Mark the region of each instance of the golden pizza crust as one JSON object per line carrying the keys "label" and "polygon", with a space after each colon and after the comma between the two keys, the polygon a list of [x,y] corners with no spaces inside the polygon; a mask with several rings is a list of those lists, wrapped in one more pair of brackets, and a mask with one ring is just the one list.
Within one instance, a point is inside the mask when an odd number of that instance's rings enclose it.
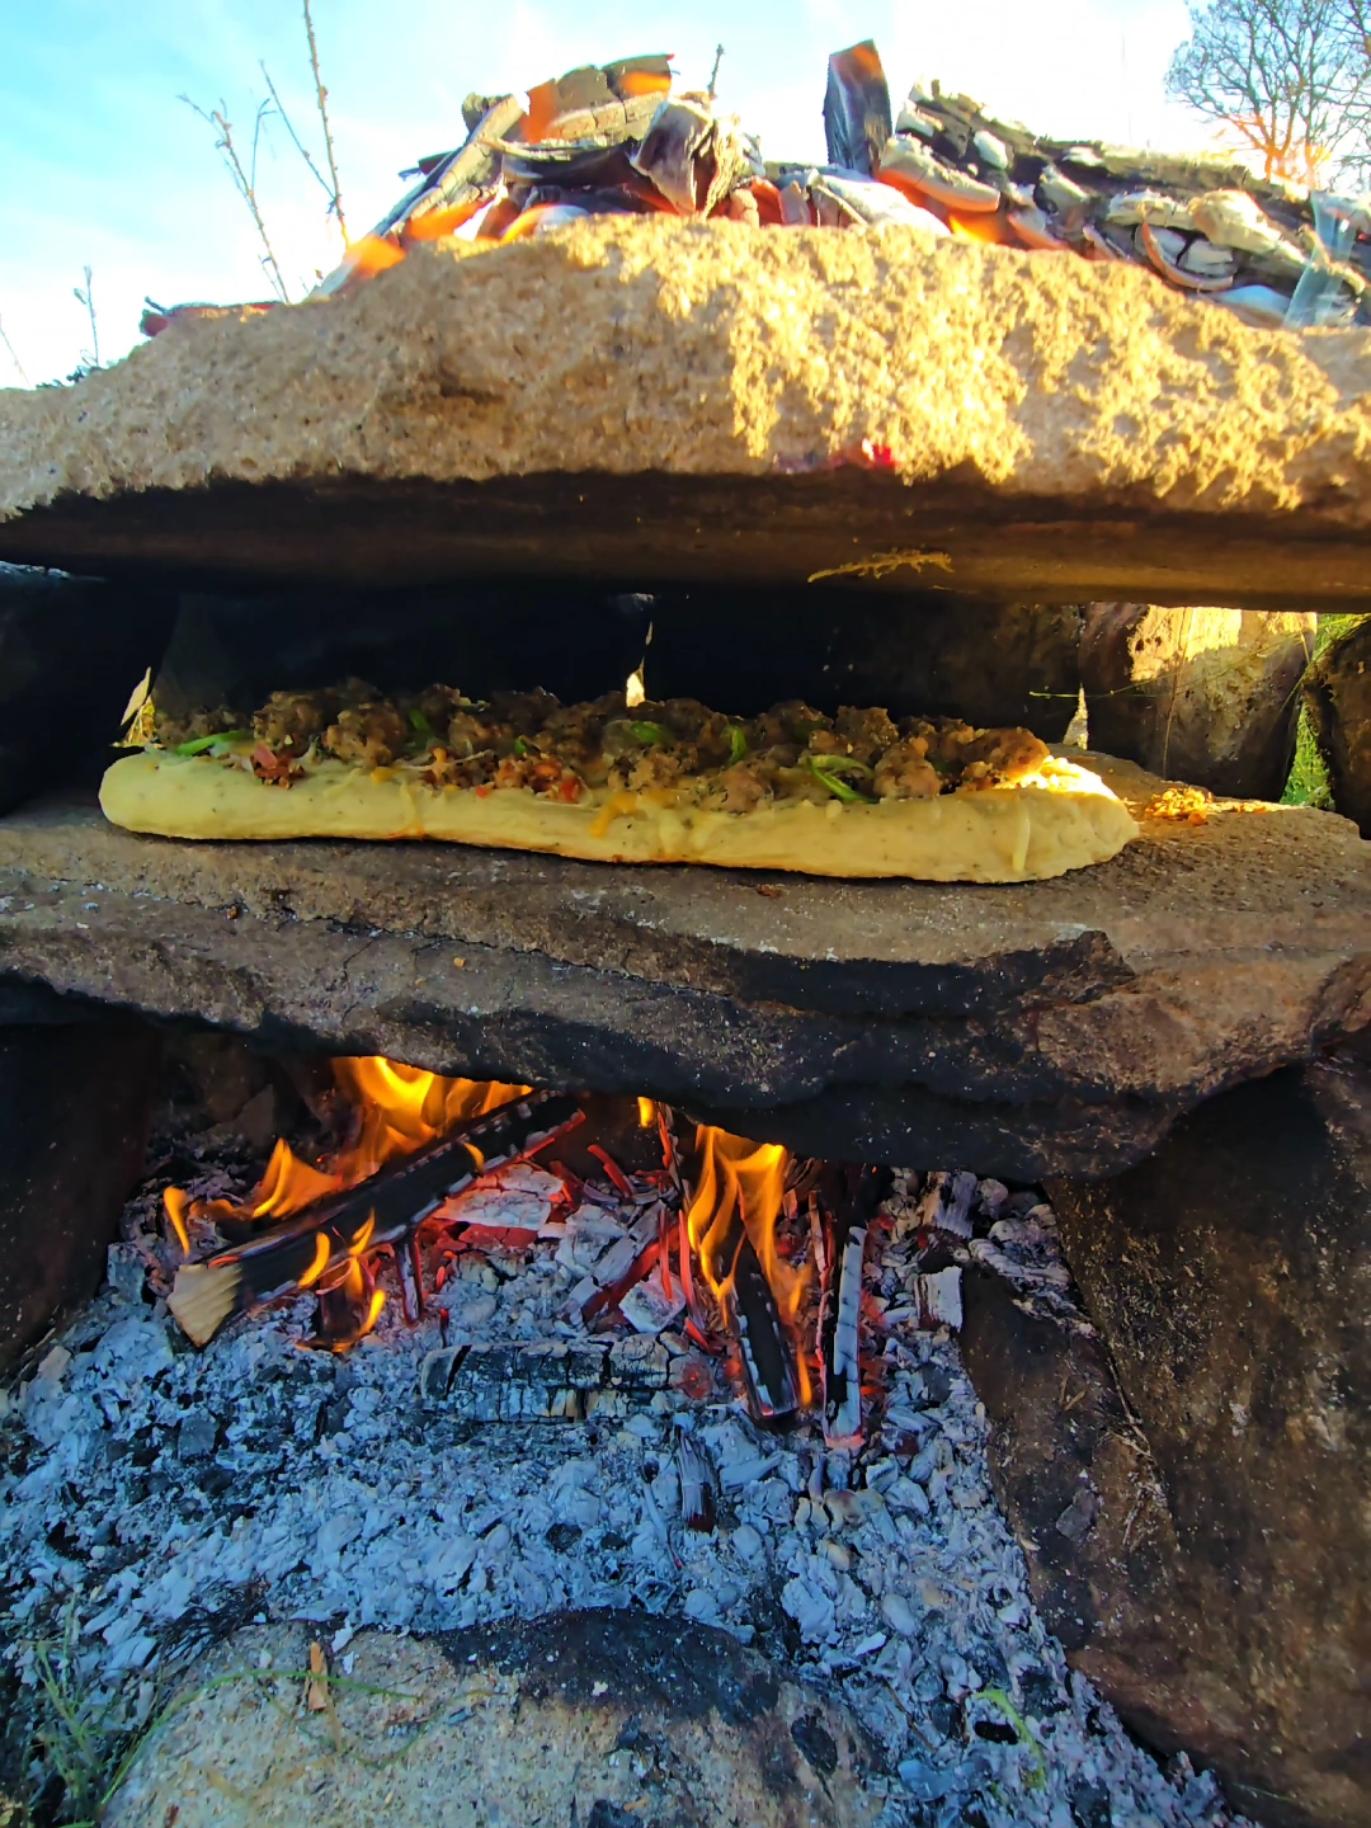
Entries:
{"label": "golden pizza crust", "polygon": [[1013,785],[918,800],[770,804],[744,814],[653,804],[646,796],[604,792],[569,805],[519,789],[433,788],[401,769],[367,773],[343,762],[323,761],[288,788],[266,785],[242,768],[150,750],[115,762],[104,776],[100,805],[111,822],[133,831],[188,839],[433,839],[613,862],[694,863],[831,876],[1006,883],[1048,878],[1112,858],[1138,833],[1133,818],[1097,777],[1073,763],[1050,757],[1037,774]]}

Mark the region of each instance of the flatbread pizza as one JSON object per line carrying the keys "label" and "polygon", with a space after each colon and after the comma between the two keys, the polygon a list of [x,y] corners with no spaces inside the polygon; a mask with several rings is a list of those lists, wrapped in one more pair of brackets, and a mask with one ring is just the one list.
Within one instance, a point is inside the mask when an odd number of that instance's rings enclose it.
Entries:
{"label": "flatbread pizza", "polygon": [[833,717],[793,700],[750,718],[730,717],[684,699],[630,706],[621,692],[570,706],[539,690],[471,701],[449,686],[389,697],[355,680],[323,691],[276,693],[248,719],[226,707],[157,722],[155,743],[109,768],[100,797],[111,822],[137,832],[187,839],[432,839],[623,863],[694,863],[831,876],[1006,883],[1041,879],[1105,861],[1137,835],[1131,815],[1098,777],[1020,728],[980,730],[955,718],[892,719],[884,710],[844,707]]}

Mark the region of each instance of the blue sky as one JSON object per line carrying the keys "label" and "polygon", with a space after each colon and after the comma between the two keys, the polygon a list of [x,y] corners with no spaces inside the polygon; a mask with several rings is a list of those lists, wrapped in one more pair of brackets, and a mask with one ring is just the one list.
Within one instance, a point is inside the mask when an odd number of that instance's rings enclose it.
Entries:
{"label": "blue sky", "polygon": [[[349,225],[356,234],[381,215],[403,188],[398,170],[459,137],[462,95],[523,88],[574,65],[646,51],[674,51],[680,77],[703,87],[717,41],[725,43],[719,95],[775,156],[822,156],[821,104],[826,53],[863,37],[875,37],[897,102],[915,76],[974,94],[992,111],[1050,133],[1177,147],[1206,145],[1205,124],[1163,98],[1163,71],[1187,29],[1184,0],[976,0],[839,4],[837,0],[642,0],[641,4],[463,6],[459,0],[408,0],[383,7],[360,0],[314,0]],[[226,101],[230,118],[249,139],[265,60],[298,129],[318,146],[302,21],[292,0],[0,0],[0,321],[31,383],[67,374],[91,343],[83,309],[71,295],[90,265],[104,360],[134,344],[142,301],[234,300],[270,296],[252,226],[221,165],[209,130],[177,97],[183,93],[209,108]],[[288,278],[298,292],[339,253],[318,192],[283,132],[273,123],[259,156],[259,192]],[[21,380],[0,343],[0,386]]]}

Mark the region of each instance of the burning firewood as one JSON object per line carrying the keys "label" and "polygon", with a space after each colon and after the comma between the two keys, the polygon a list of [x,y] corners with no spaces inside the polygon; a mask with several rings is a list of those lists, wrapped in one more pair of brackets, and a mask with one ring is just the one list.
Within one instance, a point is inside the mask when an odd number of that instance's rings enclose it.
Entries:
{"label": "burning firewood", "polygon": [[734,1261],[733,1288],[735,1311],[748,1408],[757,1422],[777,1422],[794,1413],[800,1402],[792,1349],[785,1333],[773,1291],[750,1239],[745,1234],[740,1237]]}
{"label": "burning firewood", "polygon": [[681,1191],[681,1271],[684,1293],[698,1337],[703,1340],[720,1328],[735,1334],[745,1395],[752,1418],[762,1424],[782,1420],[802,1406],[805,1396],[795,1344],[781,1311],[776,1285],[789,1283],[792,1296],[800,1292],[804,1280],[780,1261],[775,1244],[776,1221],[782,1208],[789,1154],[777,1145],[759,1145],[709,1126],[698,1126],[693,1146],[685,1142],[676,1113],[659,1113],[666,1166]]}
{"label": "burning firewood", "polygon": [[[204,1347],[230,1316],[256,1303],[292,1291],[316,1287],[329,1294],[345,1284],[353,1295],[364,1294],[363,1254],[407,1242],[423,1220],[485,1173],[534,1153],[583,1121],[583,1112],[574,1097],[537,1093],[473,1119],[344,1192],[323,1199],[259,1237],[201,1262],[180,1266],[167,1305],[194,1344]],[[370,1322],[379,1314],[379,1290],[368,1296]]]}

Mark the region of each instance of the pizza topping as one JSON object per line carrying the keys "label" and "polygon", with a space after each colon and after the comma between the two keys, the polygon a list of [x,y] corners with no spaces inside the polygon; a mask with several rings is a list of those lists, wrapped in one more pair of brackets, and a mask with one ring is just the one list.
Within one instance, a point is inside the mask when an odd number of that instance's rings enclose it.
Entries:
{"label": "pizza topping", "polygon": [[210,709],[179,715],[155,707],[154,728],[157,742],[164,748],[181,753],[184,744],[206,737],[216,737],[236,732],[245,721],[242,711],[222,705]]}
{"label": "pizza topping", "polygon": [[227,753],[233,744],[246,740],[250,737],[250,731],[237,729],[218,733],[202,735],[176,745],[172,752],[179,756],[192,756],[208,752],[216,757]]}
{"label": "pizza topping", "polygon": [[829,794],[850,804],[870,800],[870,794],[860,790],[851,777],[870,777],[873,771],[870,765],[854,756],[810,749],[805,759],[811,772]]}
{"label": "pizza topping", "polygon": [[928,758],[929,738],[920,734],[903,738],[891,745],[882,755],[874,770],[874,787],[879,797],[901,799],[935,798],[943,789],[944,778]]}
{"label": "pizza topping", "polygon": [[[648,702],[629,708],[621,691],[582,704],[564,705],[545,691],[495,693],[489,701],[473,701],[447,685],[389,698],[362,680],[350,680],[324,691],[277,691],[252,717],[250,734],[227,707],[192,719],[158,720],[158,740],[182,754],[251,767],[259,778],[288,785],[304,769],[332,760],[371,770],[412,770],[429,786],[458,789],[515,788],[574,804],[590,793],[603,801],[643,795],[662,805],[688,804],[740,814],[777,801],[864,803],[923,799],[1004,785],[1037,770],[1048,756],[1046,745],[1025,728],[980,730],[956,718],[893,718],[883,708],[841,707],[834,717],[793,699],[750,718],[730,717],[689,698]],[[250,758],[232,748],[250,736],[256,743]]]}
{"label": "pizza topping", "polygon": [[277,754],[264,744],[258,744],[252,751],[250,760],[253,773],[265,784],[289,788],[294,781],[302,777],[303,769],[297,761],[288,756]]}

